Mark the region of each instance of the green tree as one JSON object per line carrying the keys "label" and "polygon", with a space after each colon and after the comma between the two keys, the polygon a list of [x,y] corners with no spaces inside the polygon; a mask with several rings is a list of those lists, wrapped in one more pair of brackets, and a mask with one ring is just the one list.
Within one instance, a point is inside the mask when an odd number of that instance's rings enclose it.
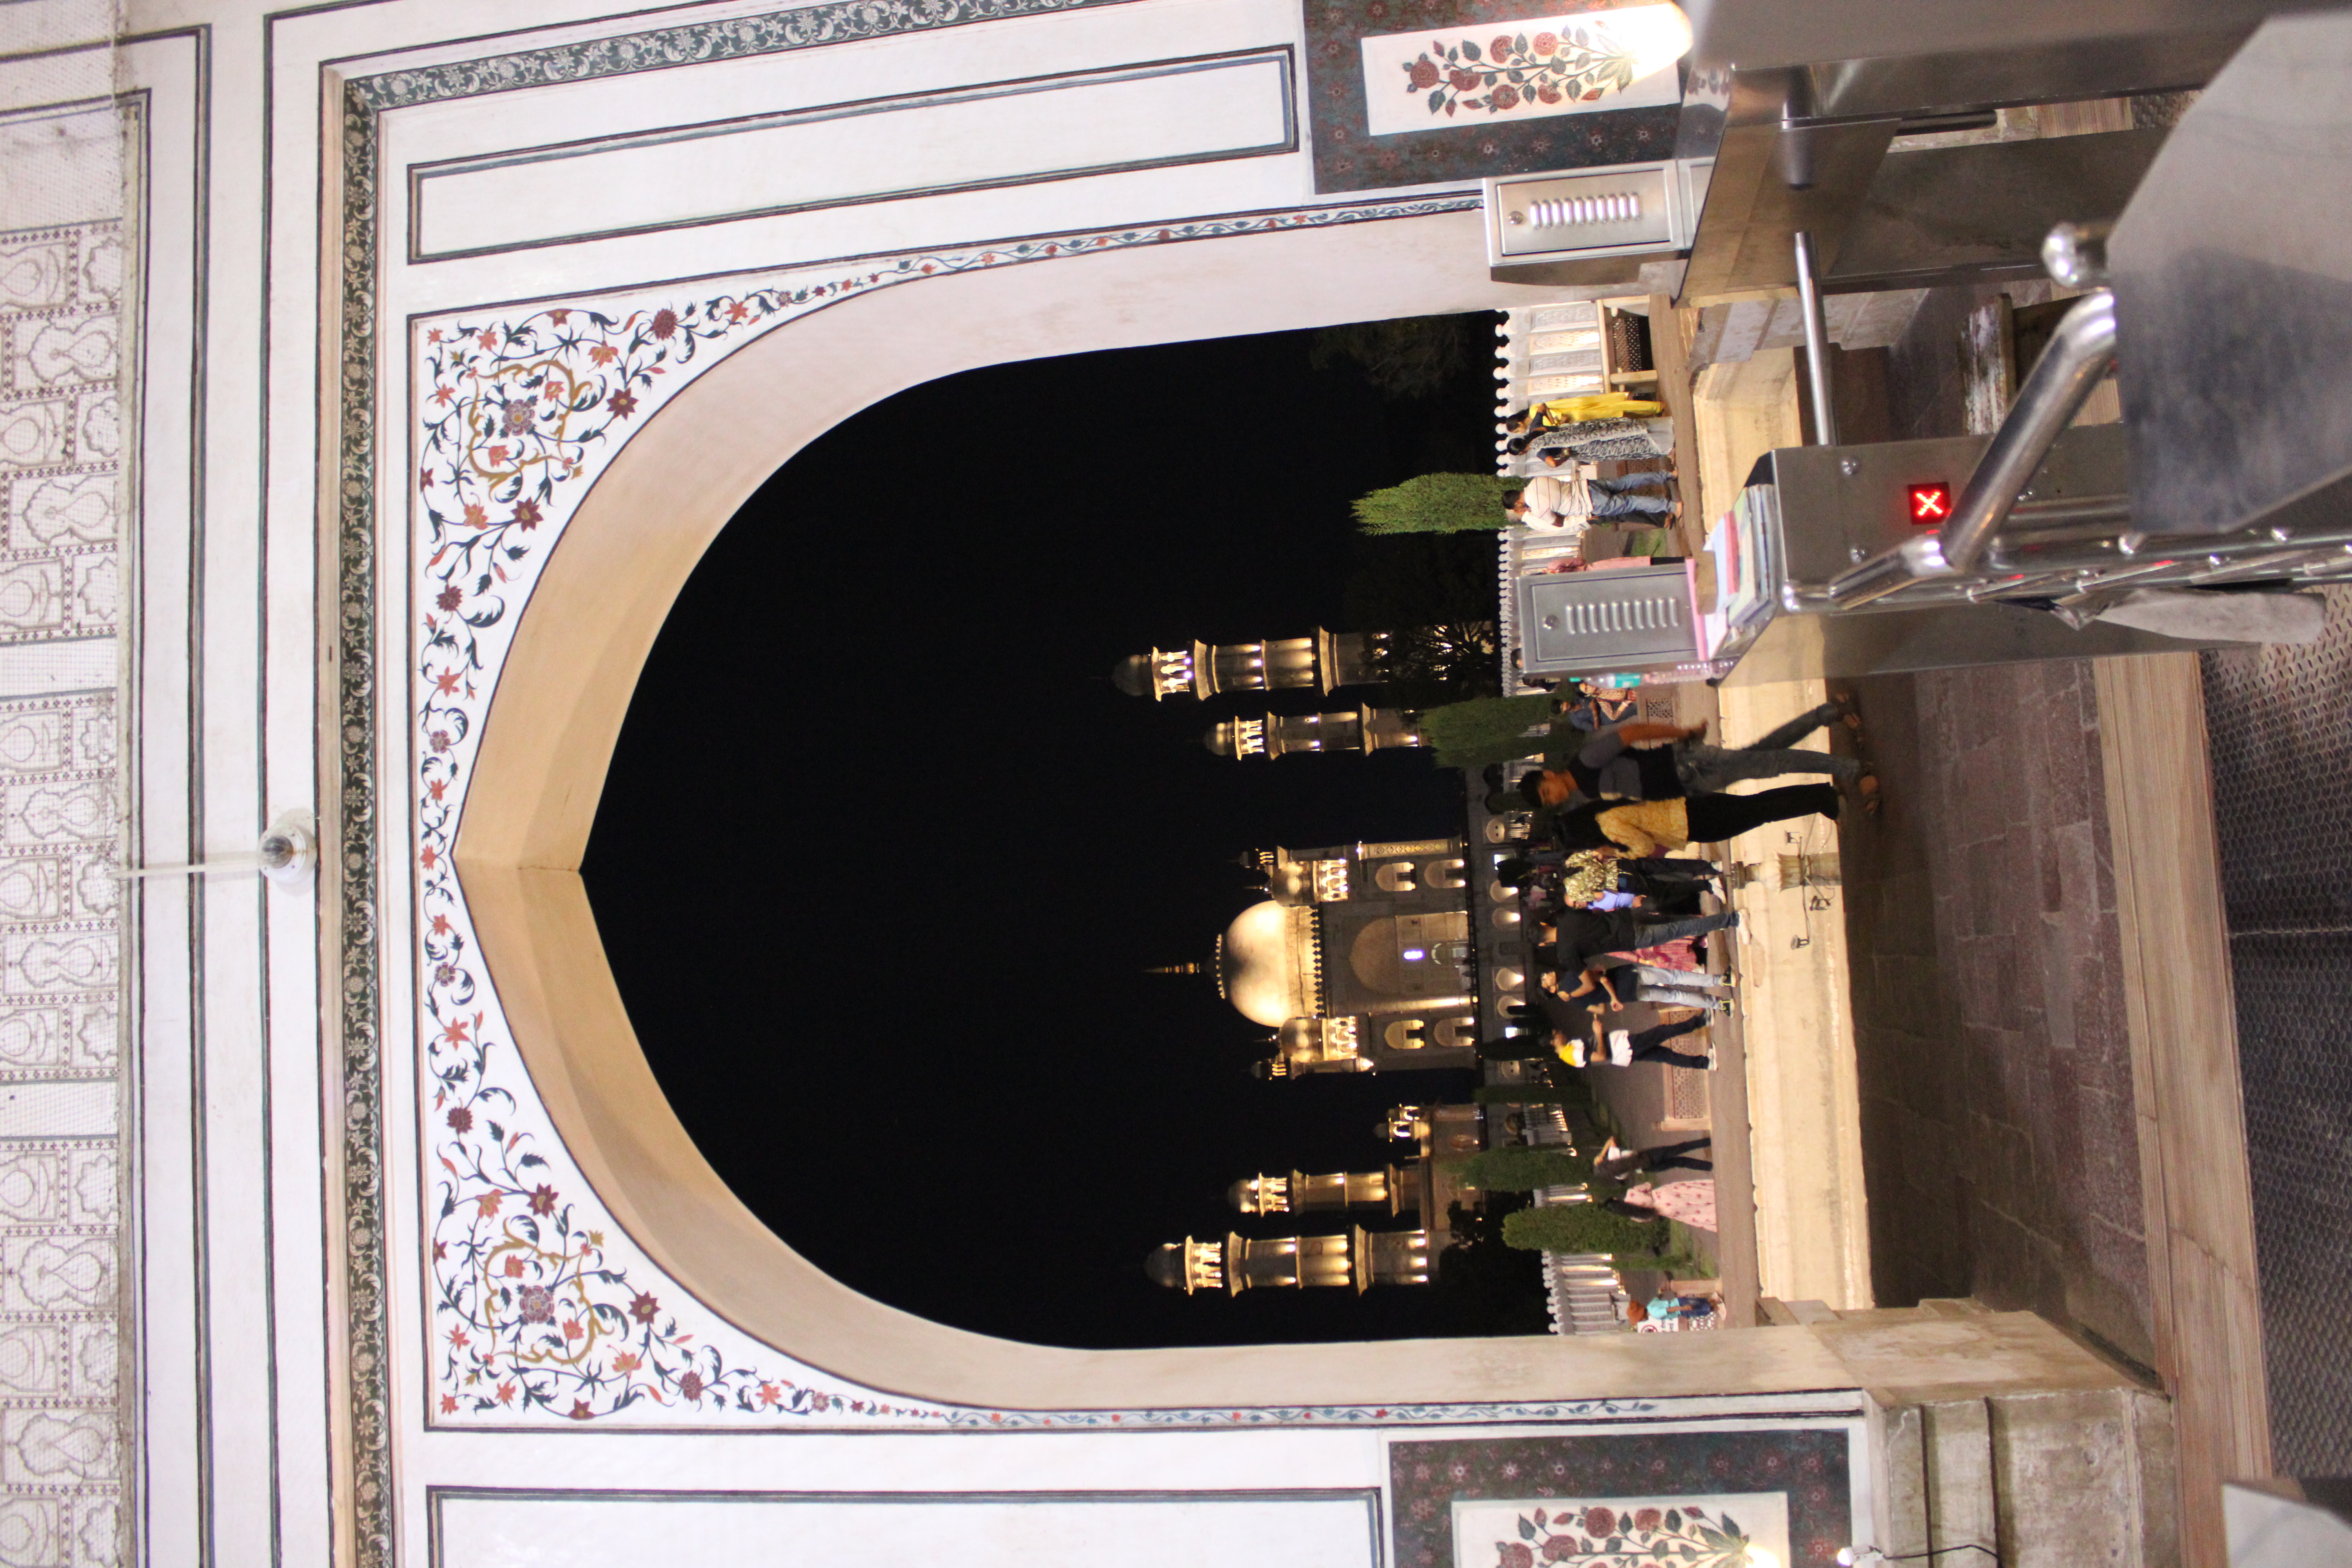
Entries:
{"label": "green tree", "polygon": [[1486,1192],[1525,1192],[1547,1186],[1580,1184],[1591,1178],[1593,1162],[1589,1156],[1557,1148],[1505,1147],[1488,1150],[1472,1157],[1465,1164],[1465,1181]]}
{"label": "green tree", "polygon": [[1371,386],[1388,399],[1428,397],[1443,389],[1450,379],[1475,366],[1479,358],[1478,330],[1488,318],[1438,316],[1351,323],[1316,331],[1309,345],[1309,365],[1316,370],[1328,370],[1344,360],[1354,363]]}
{"label": "green tree", "polygon": [[1439,473],[1424,475],[1360,498],[1352,507],[1361,530],[1371,534],[1479,531],[1496,531],[1510,524],[1502,509],[1507,496],[1523,488],[1526,481],[1490,474]]}
{"label": "green tree", "polygon": [[1505,1217],[1502,1238],[1511,1247],[1558,1253],[1607,1253],[1622,1262],[1654,1258],[1663,1253],[1670,1241],[1663,1222],[1635,1220],[1591,1204],[1528,1208]]}
{"label": "green tree", "polygon": [[1435,760],[1441,767],[1473,769],[1543,752],[1549,743],[1552,715],[1550,697],[1536,696],[1474,699],[1423,710],[1420,716],[1422,731],[1434,751]]}

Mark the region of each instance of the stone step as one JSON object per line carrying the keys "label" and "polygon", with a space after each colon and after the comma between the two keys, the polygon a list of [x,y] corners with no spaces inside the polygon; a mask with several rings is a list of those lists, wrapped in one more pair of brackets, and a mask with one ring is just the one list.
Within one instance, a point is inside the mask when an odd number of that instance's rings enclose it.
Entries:
{"label": "stone step", "polygon": [[2162,1396],[2134,1388],[2103,1388],[1941,1400],[1876,1410],[1872,1448],[1877,1463],[1874,1547],[1887,1558],[1934,1552],[1936,1561],[2021,1568],[2177,1568],[2179,1559],[2170,1405]]}

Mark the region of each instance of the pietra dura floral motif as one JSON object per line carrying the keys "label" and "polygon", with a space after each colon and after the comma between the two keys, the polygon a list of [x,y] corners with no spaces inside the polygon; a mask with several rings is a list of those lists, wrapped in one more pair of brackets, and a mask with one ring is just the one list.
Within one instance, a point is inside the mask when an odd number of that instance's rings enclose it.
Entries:
{"label": "pietra dura floral motif", "polygon": [[[1724,1552],[1726,1501],[1742,1494],[1784,1502],[1790,1568],[1829,1568],[1853,1536],[1848,1434],[1841,1429],[1773,1428],[1391,1442],[1389,1451],[1397,1568],[1537,1568],[1540,1563],[1586,1563],[1613,1557],[1617,1568],[1652,1561],[1688,1562],[1693,1568]],[[1482,1556],[1457,1563],[1454,1549],[1455,1504],[1494,1499],[1510,1504],[1506,1530],[1480,1532]],[[1685,1504],[1672,1531],[1665,1528],[1664,1510],[1685,1498],[1706,1516],[1695,1523]],[[1603,1500],[1641,1499],[1629,1520]],[[1650,1556],[1628,1555],[1629,1541],[1649,1552]],[[1644,1530],[1643,1513],[1653,1507],[1660,1513]]]}
{"label": "pietra dura floral motif", "polygon": [[[1572,1568],[1750,1568],[1750,1548],[1760,1548],[1777,1562],[1787,1550],[1784,1498],[1767,1493],[1708,1497],[1622,1498],[1565,1504],[1456,1503],[1454,1511],[1454,1542],[1458,1561],[1491,1563],[1494,1568],[1537,1568],[1538,1563]],[[1767,1530],[1754,1528],[1759,1509],[1770,1521]]]}
{"label": "pietra dura floral motif", "polygon": [[733,1330],[672,1284],[612,1221],[564,1152],[519,1059],[487,977],[450,858],[484,713],[533,583],[582,494],[628,437],[701,368],[767,330],[843,299],[927,278],[1129,247],[1454,210],[1461,198],[1261,215],[893,258],[864,271],[705,295],[590,301],[415,324],[412,689],[415,888],[419,925],[419,1102],[432,1419],[444,1426],[610,1420],[632,1424],[802,1421],[908,1426],[1188,1426],[1434,1423],[1465,1418],[1552,1420],[1654,1413],[1649,1401],[1593,1401],[1492,1406],[1341,1407],[1032,1413],[911,1405],[824,1377]]}
{"label": "pietra dura floral motif", "polygon": [[1411,62],[1402,64],[1401,90],[1425,102],[1428,112],[1451,117],[1465,110],[1493,117],[1532,104],[1549,106],[1574,100],[1598,101],[1607,91],[1629,87],[1634,79],[1634,58],[1583,27],[1561,30],[1495,34],[1484,47],[1474,37],[1435,38]]}
{"label": "pietra dura floral motif", "polygon": [[[1680,113],[1678,104],[1595,110],[1563,118],[1523,118],[1530,89],[1538,105],[1546,84],[1567,99],[1573,78],[1578,99],[1615,76],[1604,62],[1585,72],[1558,54],[1560,16],[1608,8],[1548,0],[1303,0],[1307,32],[1307,121],[1318,192],[1362,191],[1486,176],[1663,159],[1672,153]],[[1409,68],[1378,88],[1382,92],[1423,95],[1442,88],[1434,108],[1411,110],[1426,129],[1373,135],[1362,65],[1363,39],[1407,33],[1422,35],[1415,50],[1443,45],[1429,59],[1439,79],[1417,84]],[[1556,38],[1552,60],[1566,72],[1550,81],[1534,50],[1534,29],[1517,25],[1538,17]],[[1516,47],[1522,30],[1528,33],[1526,60],[1504,66],[1489,81],[1491,45],[1499,37]],[[1475,62],[1462,51],[1466,39],[1480,52]],[[1498,103],[1496,91],[1506,87],[1511,102]]]}

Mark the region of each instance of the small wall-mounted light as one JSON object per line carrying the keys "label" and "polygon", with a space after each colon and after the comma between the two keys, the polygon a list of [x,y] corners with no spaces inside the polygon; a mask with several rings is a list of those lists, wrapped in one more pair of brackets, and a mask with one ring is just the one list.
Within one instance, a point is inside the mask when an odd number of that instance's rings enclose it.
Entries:
{"label": "small wall-mounted light", "polygon": [[310,879],[319,863],[315,820],[310,812],[297,808],[281,813],[267,830],[255,851],[226,854],[195,862],[138,867],[116,867],[112,873],[118,880],[257,871],[274,885],[291,889]]}

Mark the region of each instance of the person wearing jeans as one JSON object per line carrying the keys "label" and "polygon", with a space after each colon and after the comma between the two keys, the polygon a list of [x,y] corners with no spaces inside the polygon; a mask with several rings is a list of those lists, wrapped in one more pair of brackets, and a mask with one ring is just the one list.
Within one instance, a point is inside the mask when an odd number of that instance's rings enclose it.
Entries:
{"label": "person wearing jeans", "polygon": [[1639,963],[1625,963],[1603,967],[1594,973],[1599,984],[1617,1005],[1643,1002],[1657,1005],[1727,1011],[1732,987],[1709,981],[1703,972],[1674,970]]}
{"label": "person wearing jeans", "polygon": [[1612,1031],[1608,1059],[1614,1063],[1620,1037],[1631,1047],[1629,1064],[1655,1061],[1701,1071],[1714,1067],[1713,1055],[1696,1056],[1666,1048],[1665,1042],[1705,1027],[1708,1018],[1702,1015],[1678,1024],[1662,1025],[1636,1032]]}
{"label": "person wearing jeans", "polygon": [[1591,505],[1591,516],[1596,520],[1633,515],[1659,516],[1669,513],[1672,504],[1666,493],[1667,477],[1664,472],[1633,472],[1616,479],[1593,478],[1584,480]]}

